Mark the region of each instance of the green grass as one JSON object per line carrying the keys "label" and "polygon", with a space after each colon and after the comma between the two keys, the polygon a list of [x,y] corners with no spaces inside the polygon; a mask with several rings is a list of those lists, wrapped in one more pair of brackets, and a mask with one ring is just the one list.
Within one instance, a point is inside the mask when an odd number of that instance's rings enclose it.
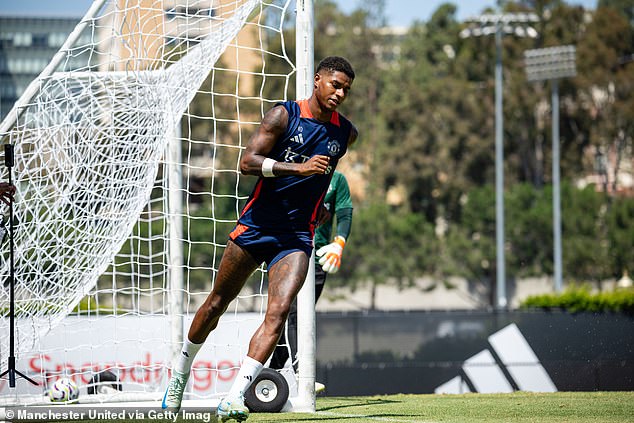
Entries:
{"label": "green grass", "polygon": [[634,392],[588,392],[532,393],[519,392],[511,394],[422,395],[391,395],[371,397],[348,397],[318,398],[316,415],[296,413],[289,413],[273,415],[261,414],[253,414],[248,423],[285,421],[306,422],[344,422],[348,423],[367,422],[427,422],[509,423],[524,422],[547,423],[634,422]]}
{"label": "green grass", "polygon": [[[634,392],[580,392],[534,393],[519,392],[511,394],[419,395],[389,395],[369,397],[321,397],[317,399],[316,414],[302,413],[253,413],[246,423],[291,422],[309,422],[356,423],[365,422],[404,423],[412,422],[423,423],[572,423],[621,423],[634,422]],[[200,420],[178,418],[178,422],[195,422]],[[141,420],[118,420],[122,422],[133,422]],[[142,421],[148,422],[159,422],[150,419]]]}

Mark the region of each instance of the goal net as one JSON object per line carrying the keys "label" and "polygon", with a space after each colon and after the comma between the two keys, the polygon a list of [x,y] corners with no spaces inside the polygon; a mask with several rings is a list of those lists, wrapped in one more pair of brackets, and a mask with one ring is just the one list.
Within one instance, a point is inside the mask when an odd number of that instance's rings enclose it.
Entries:
{"label": "goal net", "polygon": [[[18,369],[41,384],[37,387],[19,379],[15,390],[0,380],[0,399],[4,404],[27,403],[46,392],[46,386],[63,376],[72,378],[80,387],[80,399],[87,399],[90,382],[106,370],[113,373],[118,381],[110,385],[113,395],[161,398],[174,356],[195,311],[211,289],[226,241],[255,180],[239,176],[239,156],[264,113],[278,101],[285,100],[297,69],[287,53],[285,34],[294,32],[295,0],[97,0],[46,69],[28,88],[1,125],[2,142],[14,145],[16,161],[11,174],[17,189],[14,206],[15,355]],[[227,391],[247,350],[248,339],[261,321],[266,305],[266,275],[262,267],[249,280],[197,357],[186,398],[217,398]],[[10,241],[1,244],[0,349],[2,369],[7,369],[9,352]],[[0,178],[7,181],[8,169],[2,166]]]}

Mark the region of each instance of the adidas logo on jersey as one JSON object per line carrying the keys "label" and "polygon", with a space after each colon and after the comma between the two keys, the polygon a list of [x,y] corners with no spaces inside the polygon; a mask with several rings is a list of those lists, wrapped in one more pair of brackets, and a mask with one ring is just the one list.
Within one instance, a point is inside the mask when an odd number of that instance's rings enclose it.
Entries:
{"label": "adidas logo on jersey", "polygon": [[304,140],[302,135],[301,133],[299,134],[294,136],[290,138],[290,141],[298,144],[303,145],[304,144]]}

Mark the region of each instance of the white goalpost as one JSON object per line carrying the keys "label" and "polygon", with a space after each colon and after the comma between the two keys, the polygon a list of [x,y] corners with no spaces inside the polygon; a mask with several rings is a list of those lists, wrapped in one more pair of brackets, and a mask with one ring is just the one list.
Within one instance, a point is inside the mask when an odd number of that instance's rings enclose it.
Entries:
{"label": "white goalpost", "polygon": [[[298,403],[296,407],[297,411],[315,412],[316,350],[315,302],[314,282],[315,278],[315,252],[313,251],[309,265],[309,270],[306,282],[300,291],[297,298],[298,310],[297,320],[298,332]],[[309,98],[313,89],[314,55],[313,7],[312,0],[298,0],[297,5],[296,28],[296,60],[297,68],[296,89],[298,98]]]}
{"label": "white goalpost", "polygon": [[[275,103],[292,97],[291,83],[295,81],[297,99],[311,96],[313,67],[313,5],[311,0],[96,0],[42,74],[31,83],[0,126],[1,143],[14,145],[15,163],[11,175],[17,189],[14,206],[15,355],[18,369],[39,383],[37,387],[19,379],[15,388],[0,380],[0,406],[47,403],[46,387],[61,377],[70,377],[80,386],[80,403],[161,399],[171,365],[194,313],[212,286],[228,236],[255,180],[240,175],[238,162],[245,145],[263,116]],[[249,338],[262,319],[266,306],[266,269],[261,267],[249,280],[197,357],[185,401],[204,400],[213,405],[229,388],[248,347]],[[282,371],[291,388],[290,410],[315,411],[315,356],[314,273],[299,295],[299,374],[297,381],[291,367]],[[2,371],[8,366],[9,347],[9,244],[0,244],[0,311],[0,352]],[[106,371],[117,377],[106,394],[89,395],[91,383]],[[294,56],[286,52],[294,32],[296,48]],[[8,180],[7,168],[0,167],[0,180]]]}

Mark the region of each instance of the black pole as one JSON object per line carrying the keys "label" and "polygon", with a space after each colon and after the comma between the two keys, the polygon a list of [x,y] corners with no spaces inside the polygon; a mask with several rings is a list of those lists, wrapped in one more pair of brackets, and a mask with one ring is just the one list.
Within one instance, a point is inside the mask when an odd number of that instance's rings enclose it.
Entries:
{"label": "black pole", "polygon": [[[8,369],[0,375],[0,378],[8,374],[9,378],[9,387],[14,388],[16,385],[16,375],[20,376],[36,386],[39,384],[16,369],[15,350],[15,333],[14,329],[15,315],[15,291],[14,254],[14,221],[13,196],[9,196],[9,230],[10,252],[10,277],[9,281],[10,289],[10,300],[9,321],[10,327],[9,348]],[[8,169],[8,182],[12,186],[12,169],[14,165],[14,146],[11,144],[4,144],[4,153],[5,165]]]}

